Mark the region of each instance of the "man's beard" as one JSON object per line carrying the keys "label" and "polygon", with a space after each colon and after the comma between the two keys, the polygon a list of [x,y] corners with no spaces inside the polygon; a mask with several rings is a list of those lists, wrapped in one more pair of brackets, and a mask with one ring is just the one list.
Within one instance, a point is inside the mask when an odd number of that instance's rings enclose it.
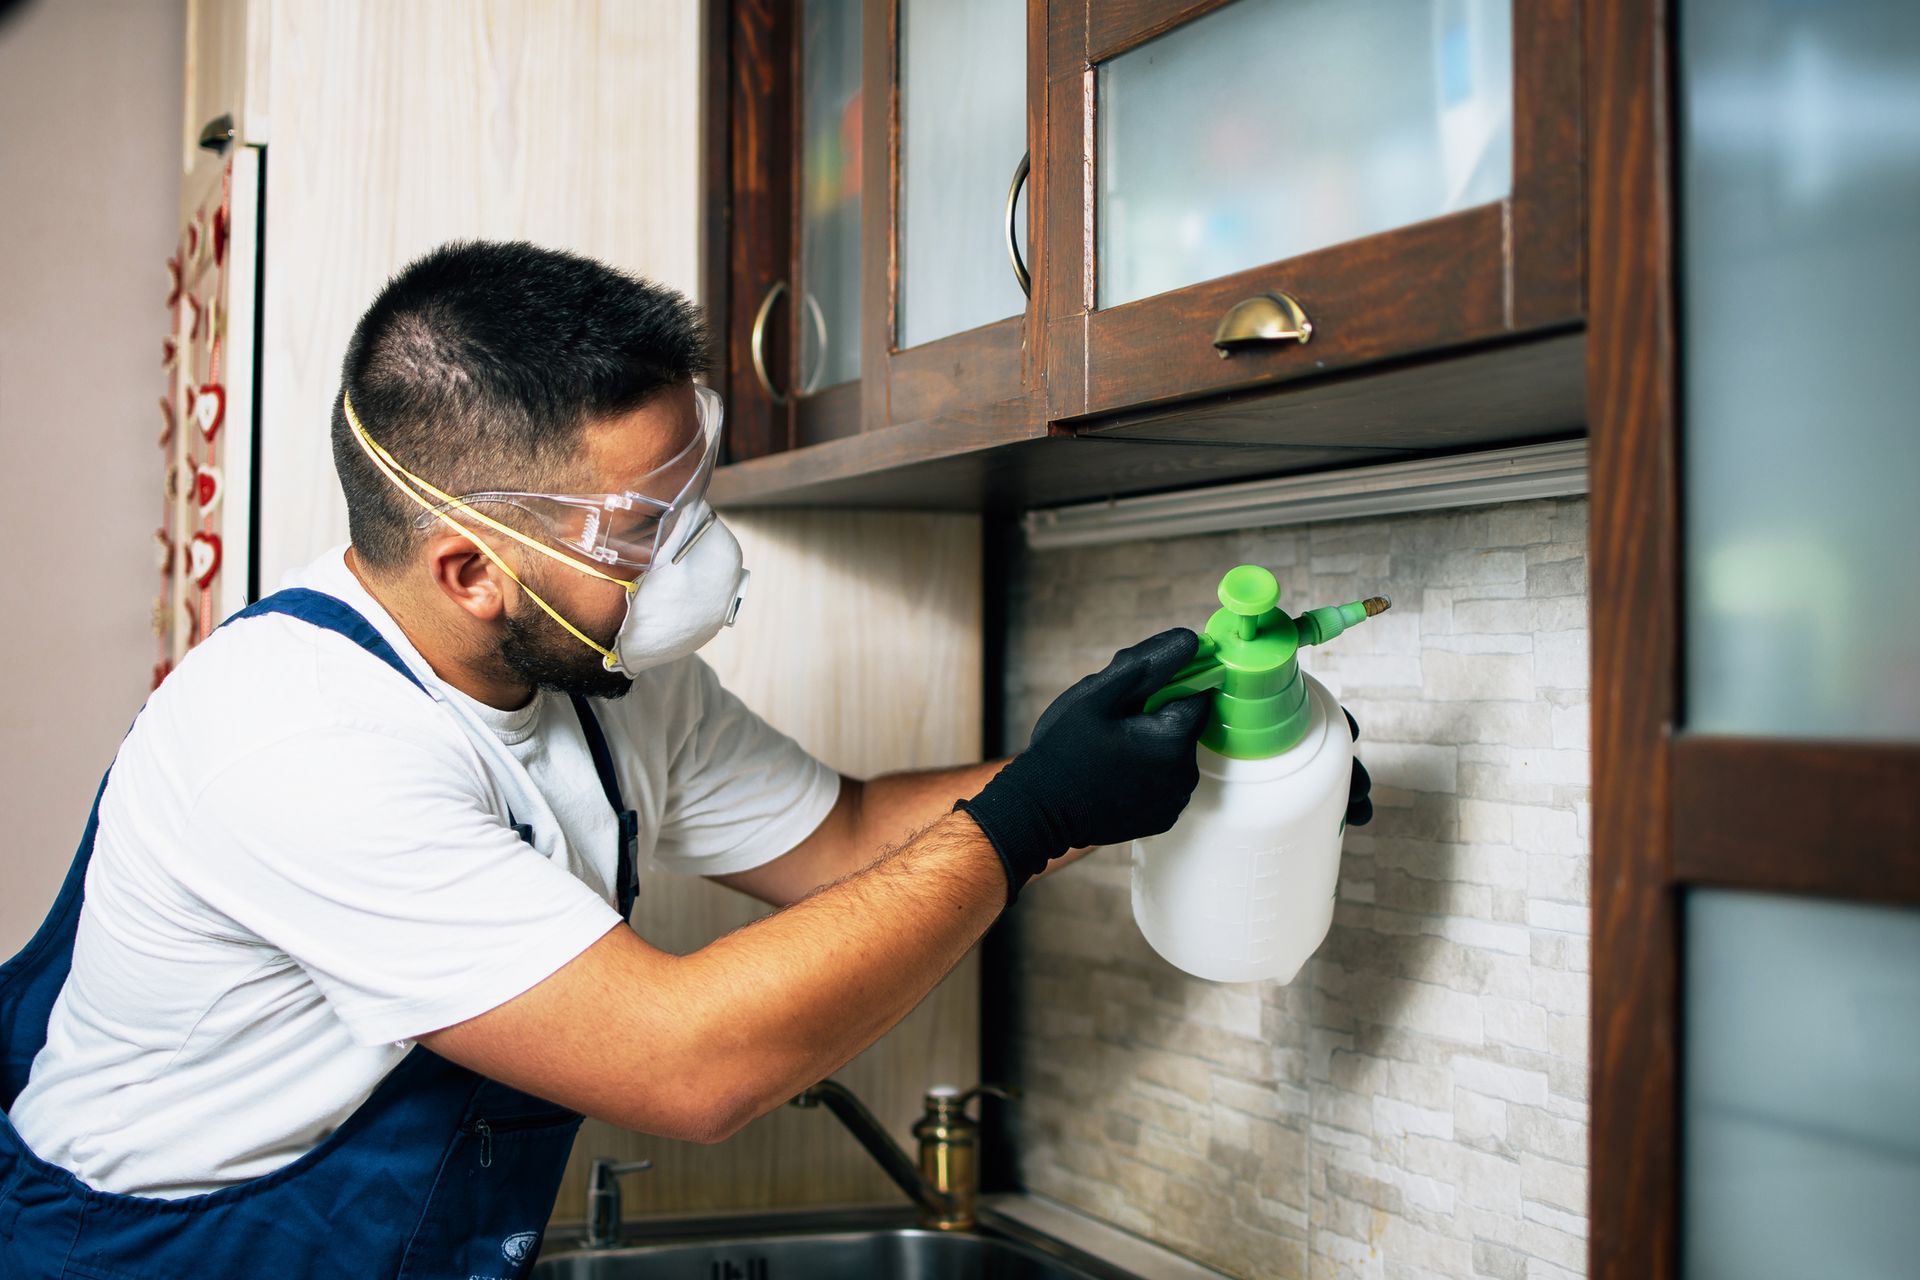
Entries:
{"label": "man's beard", "polygon": [[[601,656],[558,625],[550,616],[522,597],[519,610],[508,612],[496,655],[507,671],[537,688],[569,695],[615,699],[625,696],[633,685],[632,677],[606,669]],[[612,637],[605,643],[612,648]]]}

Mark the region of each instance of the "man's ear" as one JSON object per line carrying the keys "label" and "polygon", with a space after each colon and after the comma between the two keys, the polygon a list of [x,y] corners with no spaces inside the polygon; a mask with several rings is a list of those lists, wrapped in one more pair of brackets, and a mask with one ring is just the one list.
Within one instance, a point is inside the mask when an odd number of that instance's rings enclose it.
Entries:
{"label": "man's ear", "polygon": [[505,615],[511,579],[467,537],[450,532],[434,536],[428,543],[425,553],[429,573],[436,587],[457,606],[476,619],[485,622],[496,622]]}

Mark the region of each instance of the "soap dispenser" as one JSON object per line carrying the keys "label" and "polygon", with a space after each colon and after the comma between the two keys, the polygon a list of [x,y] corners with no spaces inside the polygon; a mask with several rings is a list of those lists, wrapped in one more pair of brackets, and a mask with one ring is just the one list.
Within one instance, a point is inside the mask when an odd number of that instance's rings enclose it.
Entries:
{"label": "soap dispenser", "polygon": [[1132,903],[1136,921],[1152,948],[1177,968],[1220,982],[1291,981],[1325,937],[1331,924],[1353,757],[1350,729],[1334,696],[1298,666],[1298,648],[1325,642],[1390,606],[1382,596],[1290,616],[1278,608],[1280,588],[1272,572],[1257,565],[1240,565],[1224,575],[1217,592],[1222,606],[1208,621],[1194,659],[1144,705],[1148,713],[1176,698],[1202,693],[1213,701],[1197,748],[1200,783],[1173,829],[1132,844]]}

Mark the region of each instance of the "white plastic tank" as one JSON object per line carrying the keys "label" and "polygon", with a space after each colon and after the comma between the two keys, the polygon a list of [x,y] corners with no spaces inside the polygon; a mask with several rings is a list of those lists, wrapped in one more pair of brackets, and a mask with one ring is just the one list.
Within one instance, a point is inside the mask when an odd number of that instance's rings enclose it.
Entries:
{"label": "white plastic tank", "polygon": [[1153,949],[1178,968],[1211,981],[1291,981],[1328,933],[1332,918],[1353,757],[1350,729],[1333,695],[1298,667],[1297,648],[1322,642],[1389,607],[1384,596],[1309,612],[1295,619],[1278,610],[1279,586],[1271,571],[1243,564],[1224,576],[1219,593],[1223,607],[1211,617],[1195,660],[1146,704],[1150,711],[1172,699],[1211,689],[1212,707],[1197,750],[1200,779],[1191,802],[1171,831],[1132,844],[1132,898],[1135,920]]}

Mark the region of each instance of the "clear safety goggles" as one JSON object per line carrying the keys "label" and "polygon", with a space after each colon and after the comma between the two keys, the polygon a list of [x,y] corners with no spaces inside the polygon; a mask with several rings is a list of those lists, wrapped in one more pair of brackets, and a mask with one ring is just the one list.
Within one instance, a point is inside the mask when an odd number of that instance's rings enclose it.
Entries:
{"label": "clear safety goggles", "polygon": [[675,456],[636,480],[630,488],[611,493],[561,494],[515,491],[485,491],[452,497],[422,511],[414,523],[423,530],[462,508],[511,507],[527,516],[553,543],[601,564],[646,570],[662,552],[670,555],[690,544],[702,529],[687,530],[690,536],[676,539],[686,512],[698,505],[708,489],[721,441],[725,405],[714,389],[696,383],[693,387],[700,429]]}

